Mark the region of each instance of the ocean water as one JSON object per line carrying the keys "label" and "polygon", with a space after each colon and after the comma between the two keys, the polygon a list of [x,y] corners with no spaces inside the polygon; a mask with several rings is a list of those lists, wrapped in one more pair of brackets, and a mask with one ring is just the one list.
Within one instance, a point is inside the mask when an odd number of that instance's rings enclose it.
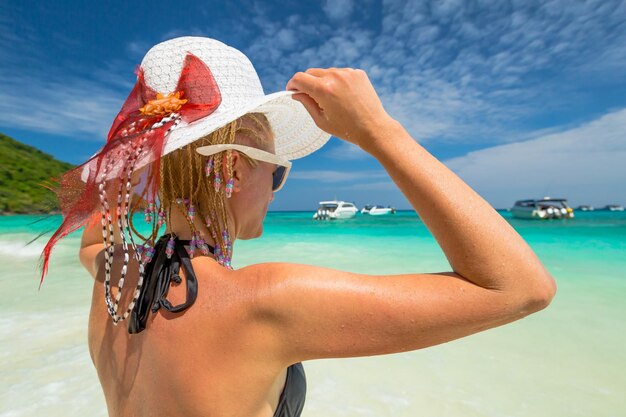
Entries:
{"label": "ocean water", "polygon": [[[542,221],[512,219],[508,211],[499,211],[529,244],[557,280],[558,292],[550,307],[516,322],[418,351],[367,357],[304,361],[308,387],[303,417],[378,416],[474,416],[523,417],[626,416],[626,212],[576,212],[575,219]],[[0,416],[106,416],[105,402],[87,348],[86,338],[91,280],[77,259],[81,230],[62,240],[53,250],[49,272],[40,291],[37,264],[46,237],[26,245],[39,234],[61,223],[58,215],[33,223],[42,216],[8,216],[0,219]],[[399,211],[395,215],[376,217],[363,216],[341,221],[312,221],[313,212],[269,212],[266,218],[262,238],[236,242],[233,266],[239,268],[252,263],[274,261],[305,263],[364,273],[380,274],[451,271],[445,255],[414,211]]]}

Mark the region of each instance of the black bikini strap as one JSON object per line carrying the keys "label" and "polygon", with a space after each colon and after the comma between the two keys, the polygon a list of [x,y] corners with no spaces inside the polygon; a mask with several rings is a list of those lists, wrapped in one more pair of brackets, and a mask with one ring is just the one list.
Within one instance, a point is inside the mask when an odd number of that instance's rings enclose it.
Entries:
{"label": "black bikini strap", "polygon": [[[155,253],[158,255],[145,266],[144,281],[140,295],[130,316],[128,331],[132,334],[141,332],[145,329],[149,311],[156,312],[162,307],[171,312],[180,312],[191,306],[197,298],[198,283],[188,254],[185,245],[189,245],[190,240],[181,240],[175,237],[175,249],[170,259],[166,257],[165,248],[171,234],[164,234],[155,245]],[[172,280],[178,284],[182,281],[178,273],[181,263],[185,271],[187,293],[186,302],[173,306],[166,298]],[[210,252],[214,254],[214,247],[207,244]]]}

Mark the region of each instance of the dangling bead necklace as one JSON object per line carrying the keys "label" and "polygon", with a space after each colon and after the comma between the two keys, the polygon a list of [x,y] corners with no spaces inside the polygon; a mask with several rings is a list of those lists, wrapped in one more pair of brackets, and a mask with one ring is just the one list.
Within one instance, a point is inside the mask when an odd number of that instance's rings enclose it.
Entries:
{"label": "dangling bead necklace", "polygon": [[192,202],[189,206],[188,211],[188,216],[192,222],[193,222],[195,214],[195,209],[193,205],[193,203]]}
{"label": "dangling bead necklace", "polygon": [[[188,246],[186,246],[186,250],[190,258],[194,257],[196,250],[200,250],[205,256],[210,254],[209,246],[204,239],[204,233],[195,229],[194,221],[196,212],[192,202],[188,197],[183,198],[177,198],[174,200],[177,204],[180,211],[187,221],[192,232],[192,237]],[[233,269],[231,264],[232,252],[232,244],[228,230],[223,230],[222,235],[222,240],[224,243],[225,253],[218,243],[219,241],[213,226],[218,224],[214,212],[209,212],[204,218],[205,224],[211,235],[215,244],[213,252],[218,263],[228,269]],[[166,254],[169,258],[174,252],[175,245],[174,238],[170,237],[166,246]],[[185,207],[182,209],[183,202]]]}
{"label": "dangling bead necklace", "polygon": [[[124,252],[124,261],[118,286],[118,294],[113,301],[110,284],[114,247],[114,236],[110,212],[105,185],[107,171],[111,168],[114,162],[113,157],[107,160],[99,185],[99,190],[101,203],[103,236],[105,247],[105,278],[104,283],[105,291],[105,301],[109,314],[112,318],[115,325],[128,317],[133,309],[137,300],[143,284],[144,263],[139,262],[139,278],[133,297],[126,310],[120,317],[117,313],[128,265],[128,248],[124,231],[126,230],[130,238],[131,243],[135,250],[135,258],[139,261],[141,256],[141,252],[145,253],[149,258],[154,254],[150,252],[151,247],[145,248],[144,245],[137,247],[134,242],[129,226],[130,220],[129,210],[131,181],[134,165],[142,151],[143,144],[148,139],[144,138],[137,148],[128,150],[128,166],[123,170],[127,170],[125,204],[123,214],[121,208],[123,183],[120,183],[117,202],[116,214],[122,240],[122,248]],[[107,225],[109,230],[108,241],[107,240]]]}
{"label": "dangling bead necklace", "polygon": [[[231,264],[232,250],[232,246],[230,242],[230,237],[229,233],[227,229],[222,231],[222,236],[226,253],[224,253],[219,245],[216,245],[215,252],[219,265],[220,264],[231,270],[233,269]],[[218,223],[214,213],[212,212],[209,213],[212,218],[212,224],[217,225]],[[210,228],[211,233],[213,238],[215,242],[218,242],[217,236],[215,232],[214,228]],[[206,223],[211,223],[209,218],[209,221]]]}
{"label": "dangling bead necklace", "polygon": [[214,189],[216,193],[219,192],[221,185],[221,177],[219,172],[215,170],[214,175]]}
{"label": "dangling bead necklace", "polygon": [[171,235],[167,243],[165,252],[168,259],[171,259],[172,255],[174,254],[175,246],[174,236],[172,235]]}
{"label": "dangling bead necklace", "polygon": [[164,224],[166,223],[165,217],[165,213],[162,207],[160,207],[158,214],[158,226],[159,228]]}
{"label": "dangling bead necklace", "polygon": [[144,212],[144,218],[146,223],[152,223],[153,219],[154,205],[154,201],[151,200],[150,199]]}
{"label": "dangling bead necklace", "polygon": [[212,154],[208,159],[205,165],[205,176],[210,176],[212,170],[214,165],[214,161],[213,156]]}

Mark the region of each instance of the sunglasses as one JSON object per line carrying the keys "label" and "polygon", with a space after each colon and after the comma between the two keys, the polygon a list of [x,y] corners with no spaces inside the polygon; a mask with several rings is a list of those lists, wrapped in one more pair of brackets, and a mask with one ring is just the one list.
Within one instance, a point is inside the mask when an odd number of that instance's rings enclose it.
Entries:
{"label": "sunglasses", "polygon": [[196,152],[202,155],[208,156],[230,149],[236,150],[244,154],[253,159],[278,165],[273,174],[273,180],[272,191],[277,192],[283,187],[291,167],[291,162],[286,159],[265,151],[256,148],[238,144],[219,144],[215,145],[209,145],[196,148]]}

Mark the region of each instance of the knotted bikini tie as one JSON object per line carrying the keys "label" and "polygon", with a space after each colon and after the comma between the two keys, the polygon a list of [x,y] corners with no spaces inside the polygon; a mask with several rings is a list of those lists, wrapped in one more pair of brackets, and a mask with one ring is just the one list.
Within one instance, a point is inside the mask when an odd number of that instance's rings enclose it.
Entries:
{"label": "knotted bikini tie", "polygon": [[[154,247],[157,257],[152,259],[145,267],[144,282],[138,299],[130,317],[128,330],[130,334],[142,332],[145,328],[149,312],[156,313],[161,307],[171,312],[180,312],[191,306],[197,298],[197,280],[188,254],[184,246],[189,244],[191,240],[181,240],[175,237],[175,251],[169,259],[165,250],[167,242],[171,235],[166,233],[157,242]],[[185,271],[187,294],[185,303],[173,306],[166,298],[172,280],[178,284],[183,281],[178,273],[181,263]],[[214,254],[214,247],[207,244],[210,252]]]}

